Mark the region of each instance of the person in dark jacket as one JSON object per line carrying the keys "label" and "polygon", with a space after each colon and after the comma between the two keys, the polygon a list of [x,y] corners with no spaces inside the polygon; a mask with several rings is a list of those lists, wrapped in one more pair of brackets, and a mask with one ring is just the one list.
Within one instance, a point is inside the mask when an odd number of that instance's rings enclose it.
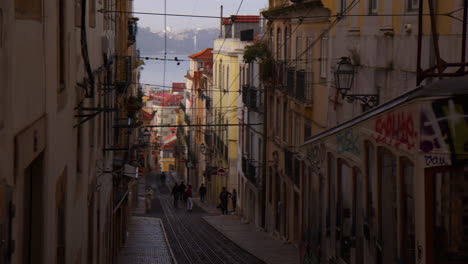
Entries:
{"label": "person in dark jacket", "polygon": [[221,202],[220,205],[223,216],[224,215],[228,214],[228,200],[231,195],[232,194],[227,191],[226,187],[223,187],[221,192],[219,196],[220,202]]}
{"label": "person in dark jacket", "polygon": [[179,192],[179,186],[176,182],[173,188],[172,187],[172,191],[171,193],[173,197],[174,201],[173,204],[174,202],[174,207],[177,208],[178,208]]}
{"label": "person in dark jacket", "polygon": [[185,194],[186,184],[185,186],[184,181],[180,181],[182,182],[180,183],[178,188],[179,194],[179,198],[180,200],[184,200]]}
{"label": "person in dark jacket", "polygon": [[205,198],[207,191],[207,190],[204,184],[201,184],[201,185],[198,192],[199,192],[200,197],[200,201],[203,202],[205,202]]}

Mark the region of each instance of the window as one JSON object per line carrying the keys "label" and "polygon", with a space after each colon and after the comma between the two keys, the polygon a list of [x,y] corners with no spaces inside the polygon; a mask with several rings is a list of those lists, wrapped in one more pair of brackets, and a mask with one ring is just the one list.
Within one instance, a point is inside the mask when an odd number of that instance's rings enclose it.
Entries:
{"label": "window", "polygon": [[296,64],[299,65],[301,64],[301,56],[303,51],[302,46],[302,33],[299,31],[298,30],[296,37]]}
{"label": "window", "polygon": [[31,20],[42,21],[42,13],[43,1],[41,0],[15,0],[15,15],[16,19],[27,20]]}
{"label": "window", "polygon": [[304,140],[302,141],[305,141],[312,136],[312,127],[310,123],[309,122],[305,122],[304,125]]}
{"label": "window", "polygon": [[367,212],[367,223],[365,223],[365,228],[364,232],[367,239],[371,239],[378,231],[378,224],[376,215],[377,209],[378,196],[377,189],[377,178],[376,169],[375,152],[374,148],[370,143],[366,143],[366,167],[367,181],[366,185],[367,193],[367,206],[366,204]]}
{"label": "window", "polygon": [[277,37],[276,42],[277,40],[276,49],[276,54],[277,60],[281,60],[282,56],[281,58],[281,41],[282,39],[281,30],[279,27],[277,30]]}
{"label": "window", "polygon": [[306,60],[306,78],[305,97],[306,101],[311,102],[312,102],[313,98],[313,47],[312,49],[314,38],[310,36],[308,37],[307,38],[306,45],[307,49]]}
{"label": "window", "polygon": [[347,6],[346,5],[346,0],[341,0],[341,12],[340,10],[341,14],[344,14],[346,11]]}
{"label": "window", "polygon": [[321,47],[320,66],[320,77],[323,78],[327,78],[328,74],[328,37],[322,37],[321,42]]}
{"label": "window", "polygon": [[327,235],[331,235],[335,228],[334,229],[335,224],[334,221],[336,214],[333,212],[334,206],[336,203],[335,195],[336,181],[336,162],[335,158],[331,155],[328,155],[327,165],[328,169],[328,190],[326,219],[326,231]]}
{"label": "window", "polygon": [[224,88],[228,91],[229,91],[231,87],[229,86],[231,85],[230,80],[230,68],[228,65],[226,68],[226,88]]}
{"label": "window", "polygon": [[277,99],[276,108],[276,136],[280,137],[281,135],[281,129],[280,131],[281,125],[281,104],[279,99]]}
{"label": "window", "polygon": [[295,118],[295,124],[294,128],[295,132],[294,138],[294,142],[293,142],[295,146],[299,146],[302,142],[300,142],[300,138],[301,126],[300,119],[297,115]]}
{"label": "window", "polygon": [[282,123],[283,131],[283,140],[284,142],[288,142],[288,115],[287,102],[284,102],[283,109],[283,125]]}
{"label": "window", "polygon": [[269,178],[268,187],[268,197],[270,198],[268,198],[270,205],[272,202],[272,188],[273,182],[272,184],[273,176],[272,178],[273,171],[272,167],[269,167],[269,175],[268,180]]}
{"label": "window", "polygon": [[396,158],[391,152],[383,148],[379,148],[379,179],[380,203],[378,215],[381,224],[380,228],[381,232],[377,238],[382,251],[382,260],[397,259],[397,223],[398,225],[397,213],[398,209],[397,204],[396,177]]}
{"label": "window", "polygon": [[274,33],[273,29],[274,28],[270,29],[270,37],[269,42],[270,50],[273,50],[274,48]]}
{"label": "window", "polygon": [[378,12],[378,0],[369,0],[369,14],[377,14]]}
{"label": "window", "polygon": [[290,41],[290,30],[289,32],[288,27],[286,27],[285,30],[285,36],[284,49],[285,61],[289,61],[290,53],[289,49],[290,49],[289,43]]}
{"label": "window", "polygon": [[407,0],[408,2],[408,10],[411,11],[417,10],[419,7],[419,1],[421,0]]}
{"label": "window", "polygon": [[96,26],[96,0],[89,0],[89,25],[91,28],[95,28]]}
{"label": "window", "polygon": [[58,27],[59,36],[58,41],[59,46],[58,55],[59,59],[58,60],[59,82],[59,91],[61,91],[65,89],[66,82],[65,78],[66,68],[66,44],[65,46],[66,38],[65,28],[66,26],[65,20],[66,22],[65,15],[66,12],[65,7],[65,0],[59,0],[58,7],[59,10]]}
{"label": "window", "polygon": [[400,246],[400,252],[402,252],[402,257],[405,263],[410,264],[414,264],[416,256],[415,255],[415,211],[414,190],[413,171],[414,167],[412,163],[408,160],[402,158],[401,165],[401,178],[402,190],[403,194],[402,205],[401,204],[402,209],[401,220],[403,229],[402,234]]}
{"label": "window", "polygon": [[337,193],[338,198],[337,209],[337,221],[336,221],[339,232],[337,232],[339,239],[339,243],[337,243],[339,255],[345,263],[350,263],[351,257],[351,251],[350,242],[353,235],[352,230],[355,225],[354,221],[355,203],[353,171],[347,164],[340,162],[337,181],[338,192]]}

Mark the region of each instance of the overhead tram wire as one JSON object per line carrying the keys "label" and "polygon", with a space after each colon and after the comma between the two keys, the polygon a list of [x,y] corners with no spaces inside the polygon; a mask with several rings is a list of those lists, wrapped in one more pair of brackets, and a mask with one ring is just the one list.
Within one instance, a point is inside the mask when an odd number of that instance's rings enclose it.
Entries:
{"label": "overhead tram wire", "polygon": [[[342,14],[323,16],[294,16],[287,17],[289,16],[279,17],[282,19],[289,19],[308,18],[312,19],[317,18],[339,18],[344,16],[355,17],[406,17],[419,16],[415,13],[396,13],[394,14],[370,14],[342,15]],[[109,10],[101,9],[97,12],[106,13],[127,13],[141,15],[149,15],[164,16],[185,17],[202,18],[215,19],[219,19],[226,18],[228,17],[201,15],[178,14],[168,13],[169,14],[161,13],[146,12],[130,11],[125,11]],[[454,13],[462,9],[457,9],[450,12],[433,14],[433,15],[438,16],[445,16],[449,17],[453,19],[460,20],[460,19],[453,16]],[[424,13],[423,16],[429,16],[432,14]]]}

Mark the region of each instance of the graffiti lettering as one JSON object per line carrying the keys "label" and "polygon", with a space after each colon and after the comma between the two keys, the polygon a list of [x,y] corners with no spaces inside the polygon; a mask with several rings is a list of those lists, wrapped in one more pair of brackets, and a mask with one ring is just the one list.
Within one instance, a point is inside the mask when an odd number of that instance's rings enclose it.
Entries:
{"label": "graffiti lettering", "polygon": [[375,138],[377,142],[383,143],[392,146],[399,149],[401,145],[406,145],[409,151],[416,146],[417,136],[418,135],[413,117],[411,113],[399,112],[397,113],[389,113],[383,116],[378,117],[375,122],[374,127],[375,131],[378,135]]}
{"label": "graffiti lettering", "polygon": [[359,136],[354,134],[352,130],[350,129],[344,131],[337,134],[336,137],[338,152],[339,154],[347,152],[352,153],[358,155],[360,154],[359,141]]}
{"label": "graffiti lettering", "polygon": [[326,152],[324,144],[317,144],[307,149],[307,158],[310,163],[312,167],[315,171],[319,171],[322,167],[324,163],[326,155]]}
{"label": "graffiti lettering", "polygon": [[436,156],[428,155],[424,155],[425,162],[426,166],[440,166],[449,165],[449,164],[445,159],[445,157]]}

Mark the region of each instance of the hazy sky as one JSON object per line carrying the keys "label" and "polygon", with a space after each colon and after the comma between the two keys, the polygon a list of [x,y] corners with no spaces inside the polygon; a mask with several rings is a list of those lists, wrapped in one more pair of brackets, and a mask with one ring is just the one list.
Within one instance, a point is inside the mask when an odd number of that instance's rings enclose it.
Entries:
{"label": "hazy sky", "polygon": [[[167,13],[180,14],[191,14],[200,15],[219,16],[220,12],[220,6],[223,5],[223,16],[227,17],[235,14],[242,0],[166,0]],[[178,31],[186,29],[207,28],[219,27],[219,20],[211,18],[196,18],[174,17],[167,17],[167,28]],[[134,12],[143,12],[164,13],[164,0],[134,0]],[[258,15],[260,10],[266,8],[268,4],[268,0],[244,0],[238,15]],[[144,27],[149,27],[154,31],[162,31],[164,28],[164,20],[163,16],[146,15],[140,14],[135,14],[135,16],[140,18],[139,22],[139,26]]]}

